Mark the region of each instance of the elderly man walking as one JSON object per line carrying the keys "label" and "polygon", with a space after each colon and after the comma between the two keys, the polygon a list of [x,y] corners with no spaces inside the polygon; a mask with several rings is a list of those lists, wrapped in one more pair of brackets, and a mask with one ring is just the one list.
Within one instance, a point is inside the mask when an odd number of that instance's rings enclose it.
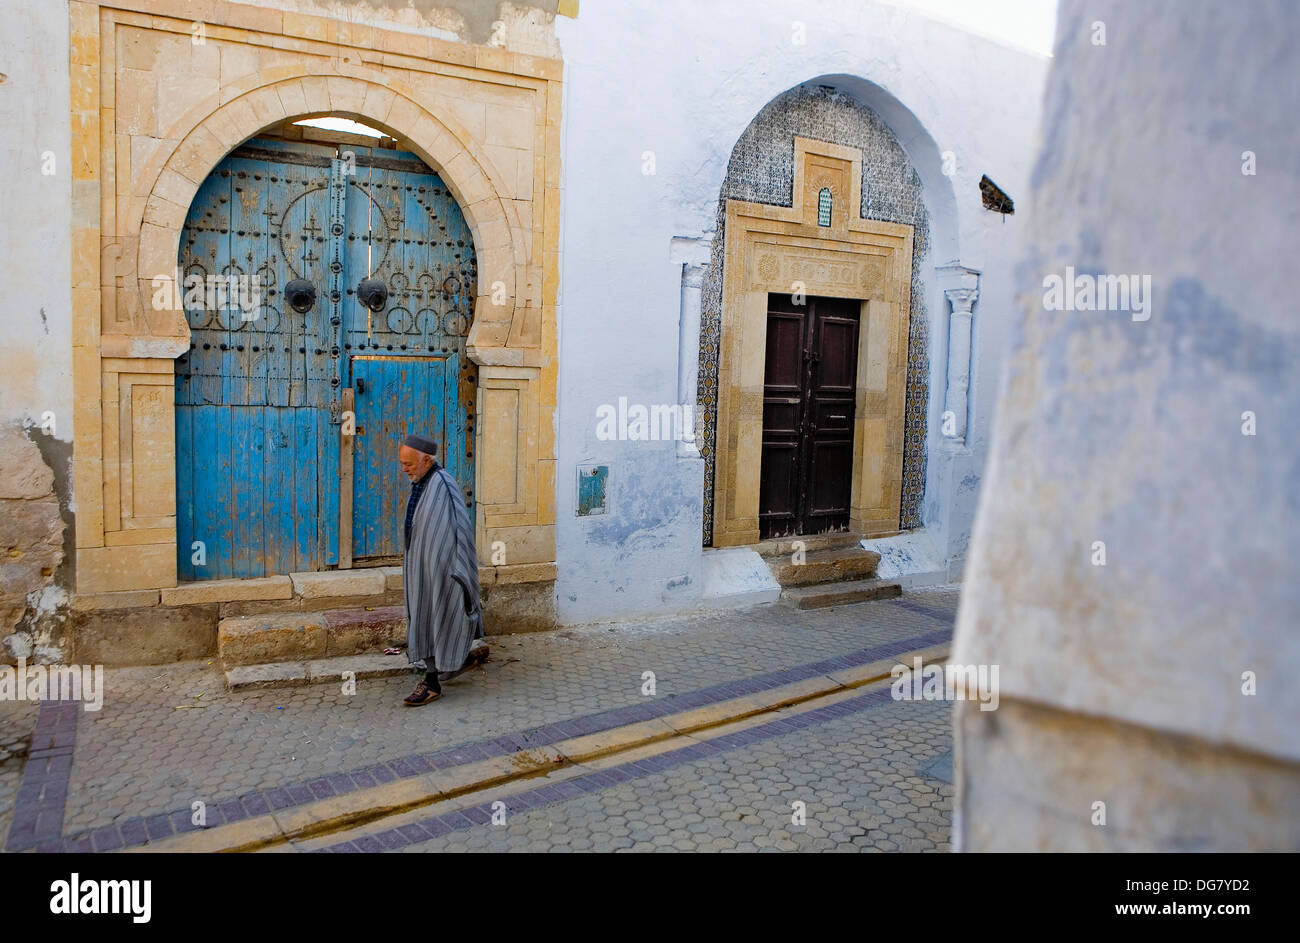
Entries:
{"label": "elderly man walking", "polygon": [[406,437],[399,451],[400,466],[412,483],[405,519],[405,547],[403,579],[408,630],[408,658],[413,664],[423,660],[426,676],[403,702],[408,706],[421,706],[441,697],[441,683],[480,663],[487,655],[487,645],[471,648],[483,634],[473,525],[455,478],[434,460],[438,444],[428,437],[413,434]]}

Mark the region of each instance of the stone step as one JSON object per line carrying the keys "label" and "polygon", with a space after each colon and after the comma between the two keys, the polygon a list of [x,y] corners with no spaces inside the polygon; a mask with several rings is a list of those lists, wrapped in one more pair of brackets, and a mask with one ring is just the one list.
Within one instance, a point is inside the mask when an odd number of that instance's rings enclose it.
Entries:
{"label": "stone step", "polygon": [[836,549],[858,546],[862,534],[844,531],[824,534],[774,538],[762,541],[753,547],[761,556],[768,557],[790,556],[795,550],[795,543],[801,544],[806,552]]}
{"label": "stone step", "polygon": [[812,609],[857,603],[869,600],[893,598],[902,595],[901,585],[897,582],[887,580],[867,579],[854,581],[826,583],[806,586],[793,586],[782,591],[781,601],[800,609]]}
{"label": "stone step", "polygon": [[385,606],[328,610],[322,613],[326,624],[327,640],[327,657],[368,652],[382,652],[386,647],[405,646],[407,637],[406,614],[404,606]]}
{"label": "stone step", "polygon": [[[347,681],[421,673],[408,662],[405,652],[389,655],[371,652],[316,659],[297,660],[224,667],[227,689],[232,690],[297,686],[320,683],[342,684]],[[491,656],[485,639],[473,642],[470,650],[487,649],[484,660]]]}
{"label": "stone step", "polygon": [[802,563],[794,563],[793,554],[780,557],[769,557],[766,561],[778,583],[784,588],[851,580],[860,580],[872,576],[880,559],[879,553],[854,546],[805,552]]}
{"label": "stone step", "polygon": [[318,683],[344,683],[346,672],[351,672],[356,680],[409,674],[417,672],[407,661],[405,655],[360,654],[328,658],[229,666],[225,670],[227,688],[232,691],[246,689],[300,686]]}
{"label": "stone step", "polygon": [[244,666],[310,661],[366,653],[379,654],[386,648],[405,644],[406,632],[404,606],[381,606],[318,611],[237,616],[222,619],[218,625],[217,654],[224,670]]}

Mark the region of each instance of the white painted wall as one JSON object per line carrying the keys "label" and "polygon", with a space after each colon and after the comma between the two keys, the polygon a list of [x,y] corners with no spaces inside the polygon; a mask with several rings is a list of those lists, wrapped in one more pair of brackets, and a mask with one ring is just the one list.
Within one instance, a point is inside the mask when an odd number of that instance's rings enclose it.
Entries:
{"label": "white painted wall", "polygon": [[[1011,294],[1010,266],[1024,213],[1007,218],[983,210],[977,183],[985,172],[1015,199],[1027,186],[1046,59],[943,24],[895,4],[846,0],[792,3],[773,0],[718,3],[585,1],[576,20],[556,20],[566,65],[557,494],[558,610],[561,621],[576,622],[694,606],[701,590],[699,462],[678,459],[673,443],[598,441],[595,410],[604,402],[672,403],[676,395],[680,269],[669,257],[672,238],[709,236],[728,159],[741,132],[768,101],[790,88],[819,76],[852,91],[890,125],[924,180],[934,248],[926,269],[955,260],[984,272],[977,307],[970,450],[935,460],[946,368],[947,306],[937,288],[926,279],[931,339],[930,461],[924,519],[943,560],[958,560],[969,534]],[[604,517],[576,518],[575,465],[609,463],[611,513]],[[953,151],[956,176],[943,176],[943,152]],[[643,153],[654,152],[655,175],[642,174]]]}
{"label": "white painted wall", "polygon": [[[994,715],[958,706],[958,841],[970,850],[1294,850],[1300,840],[1300,687],[1297,483],[1300,479],[1300,330],[1292,289],[1294,235],[1300,225],[1300,163],[1293,130],[1300,103],[1300,9],[1287,1],[1228,6],[1206,0],[1179,2],[1177,17],[1122,0],[1068,0],[1063,5],[1041,147],[1032,177],[1031,227],[1017,281],[1021,297],[956,637],[955,662],[1000,665],[1001,707]],[[1043,279],[1069,266],[1081,273],[1146,275],[1152,280],[1148,320],[1123,311],[1045,309]],[[1090,822],[1093,801],[1107,802],[1109,827]],[[1255,435],[1242,434],[1246,411],[1256,415]],[[1245,174],[1247,150],[1255,155],[1255,174]]]}
{"label": "white painted wall", "polygon": [[[72,441],[72,379],[70,267],[71,177],[69,113],[68,13],[66,0],[0,0],[0,68],[7,76],[0,90],[0,191],[0,258],[4,276],[4,341],[0,346],[0,423],[29,420],[39,424],[44,413],[53,411],[55,439]],[[42,154],[49,150],[55,157],[54,174],[44,175]]]}

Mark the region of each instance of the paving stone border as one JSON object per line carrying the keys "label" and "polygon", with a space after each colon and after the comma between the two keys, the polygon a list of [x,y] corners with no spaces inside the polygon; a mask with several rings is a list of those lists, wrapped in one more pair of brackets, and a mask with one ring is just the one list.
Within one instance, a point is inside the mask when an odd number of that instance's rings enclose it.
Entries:
{"label": "paving stone border", "polygon": [[943,611],[916,601],[915,599],[904,596],[891,600],[894,605],[930,617],[950,626],[955,626],[955,617]]}

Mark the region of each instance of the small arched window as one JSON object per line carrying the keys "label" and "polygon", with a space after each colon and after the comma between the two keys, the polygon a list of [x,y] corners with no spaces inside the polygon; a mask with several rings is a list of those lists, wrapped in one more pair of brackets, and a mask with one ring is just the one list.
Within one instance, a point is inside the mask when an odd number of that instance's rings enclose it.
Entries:
{"label": "small arched window", "polygon": [[827,227],[831,226],[832,208],[832,196],[830,188],[823,188],[819,191],[818,202],[818,222],[819,226]]}

